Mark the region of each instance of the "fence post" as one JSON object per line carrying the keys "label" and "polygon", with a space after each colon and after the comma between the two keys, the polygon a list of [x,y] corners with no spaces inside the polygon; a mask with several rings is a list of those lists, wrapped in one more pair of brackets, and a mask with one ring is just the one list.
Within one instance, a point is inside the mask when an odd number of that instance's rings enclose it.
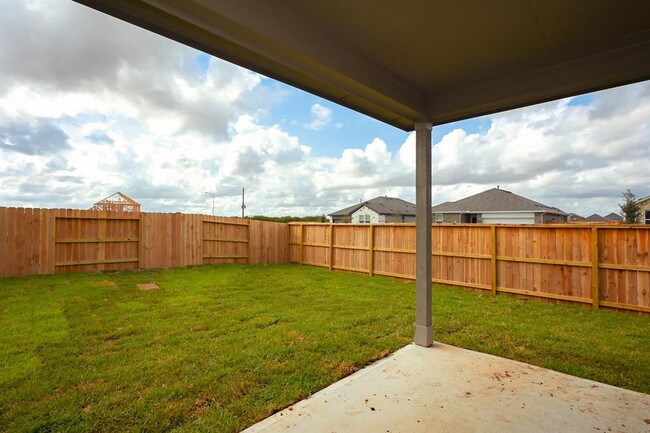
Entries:
{"label": "fence post", "polygon": [[247,246],[247,263],[250,264],[251,262],[251,219],[248,219],[248,225],[246,226],[247,230],[247,240],[246,238]]}
{"label": "fence post", "polygon": [[497,245],[496,226],[492,224],[491,229],[491,266],[492,274],[491,272],[492,277],[491,284],[492,293],[496,295],[497,291],[498,278],[497,271]]}
{"label": "fence post", "polygon": [[144,246],[143,235],[143,221],[142,212],[139,212],[138,215],[138,268],[143,270],[143,250]]}
{"label": "fence post", "polygon": [[334,255],[333,255],[334,235],[334,227],[333,223],[330,223],[330,232],[329,253],[329,270],[333,270],[333,259]]}
{"label": "fence post", "polygon": [[374,232],[375,232],[373,223],[368,226],[370,231],[369,236],[369,261],[368,259],[369,267],[369,276],[373,276],[374,272]]}
{"label": "fence post", "polygon": [[304,224],[300,224],[300,229],[299,248],[299,264],[302,265],[303,263],[303,253],[304,233]]}
{"label": "fence post", "polygon": [[284,262],[288,264],[293,262],[291,262],[292,252],[292,245],[291,241],[292,235],[292,225],[288,223],[285,223],[288,228],[287,234],[286,251],[286,262]]}
{"label": "fence post", "polygon": [[594,309],[599,309],[599,259],[598,236],[598,227],[592,227],[592,248],[591,252],[592,256],[592,304]]}

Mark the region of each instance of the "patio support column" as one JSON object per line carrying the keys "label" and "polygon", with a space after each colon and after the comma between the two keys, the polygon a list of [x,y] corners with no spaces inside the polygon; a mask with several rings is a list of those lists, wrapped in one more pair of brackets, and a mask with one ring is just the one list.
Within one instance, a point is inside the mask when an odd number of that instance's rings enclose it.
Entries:
{"label": "patio support column", "polygon": [[414,340],[415,344],[426,347],[433,345],[432,306],[432,262],[431,258],[432,244],[431,236],[432,224],[431,206],[432,180],[432,140],[431,136],[432,128],[432,123],[415,123],[416,137],[416,306]]}

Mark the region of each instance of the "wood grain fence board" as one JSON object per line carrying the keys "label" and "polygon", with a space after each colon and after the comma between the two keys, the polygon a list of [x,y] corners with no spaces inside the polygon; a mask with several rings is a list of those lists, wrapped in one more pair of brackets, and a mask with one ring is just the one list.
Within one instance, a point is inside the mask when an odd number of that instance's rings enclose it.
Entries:
{"label": "wood grain fence board", "polygon": [[[496,260],[498,248],[497,245],[496,227],[491,225],[490,230],[491,230],[490,239],[491,246],[490,250],[491,258],[490,271],[491,289],[492,293],[496,295],[498,286],[497,259]],[[535,286],[535,279],[533,282],[533,286]]]}
{"label": "wood grain fence board", "polygon": [[29,229],[29,235],[28,246],[30,250],[29,257],[29,269],[27,275],[33,275],[39,273],[40,263],[40,213],[39,209],[30,209]]}
{"label": "wood grain fence board", "polygon": [[650,313],[650,307],[646,306],[632,305],[620,303],[619,302],[601,301],[601,306],[609,307],[621,310],[638,311],[636,312]]}
{"label": "wood grain fence board", "polygon": [[202,223],[203,231],[203,252],[202,257],[203,263],[209,264],[228,263],[245,263],[251,260],[251,250],[250,225],[248,221],[236,218],[216,217],[204,218]]}
{"label": "wood grain fence board", "polygon": [[47,240],[49,247],[48,256],[46,257],[47,265],[45,266],[47,270],[46,274],[54,274],[56,271],[54,264],[57,258],[57,250],[55,242],[56,236],[56,217],[62,214],[61,209],[47,210],[48,215],[47,232]]}
{"label": "wood grain fence board", "polygon": [[288,263],[289,233],[290,229],[290,225],[279,223],[250,220],[251,258],[251,263],[277,264]]}
{"label": "wood grain fence board", "polygon": [[28,275],[29,265],[28,261],[29,259],[29,251],[28,244],[29,238],[28,227],[29,209],[18,208],[16,218],[16,239],[17,243],[16,248],[17,260],[19,268],[18,275]]}
{"label": "wood grain fence board", "polygon": [[569,301],[586,304],[591,304],[591,298],[583,298],[575,296],[553,294],[544,292],[537,292],[520,289],[502,287],[497,288],[498,292],[524,295],[533,297],[562,300]]}
{"label": "wood grain fence board", "polygon": [[304,225],[302,224],[300,225],[299,242],[299,259],[298,263],[302,265],[304,261],[304,245],[303,247],[304,239],[304,232],[305,234]]}
{"label": "wood grain fence board", "polygon": [[329,236],[328,257],[328,267],[331,271],[333,269],[334,257],[334,246],[335,242],[334,239],[335,235],[334,226],[332,223],[329,227]]}
{"label": "wood grain fence board", "polygon": [[18,250],[21,248],[21,240],[18,234],[19,227],[20,209],[16,208],[12,208],[9,210],[8,221],[9,230],[8,233],[9,255],[7,258],[11,269],[13,269],[13,275],[18,276],[22,275],[21,270],[20,258]]}
{"label": "wood grain fence board", "polygon": [[14,231],[15,247],[14,253],[16,256],[15,260],[18,268],[17,275],[27,275],[27,268],[26,264],[27,254],[27,244],[28,234],[26,231],[27,227],[26,220],[26,209],[21,208],[17,208],[15,215],[15,227]]}
{"label": "wood grain fence board", "polygon": [[8,230],[9,232],[8,216],[9,208],[0,207],[0,277],[6,277],[11,276],[13,270],[9,266],[9,257]]}

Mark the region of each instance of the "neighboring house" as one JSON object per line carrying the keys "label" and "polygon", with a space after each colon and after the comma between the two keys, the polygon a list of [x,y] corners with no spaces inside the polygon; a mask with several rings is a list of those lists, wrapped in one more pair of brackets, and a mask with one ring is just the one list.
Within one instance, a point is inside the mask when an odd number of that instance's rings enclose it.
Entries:
{"label": "neighboring house", "polygon": [[399,222],[411,222],[415,221],[415,204],[398,198],[384,196],[380,196],[372,199],[329,214],[333,223],[376,223]]}
{"label": "neighboring house", "polygon": [[434,222],[439,223],[473,223],[496,224],[538,224],[550,222],[566,222],[568,214],[557,208],[542,204],[497,187],[454,202],[446,202],[433,207],[432,210]]}
{"label": "neighboring house", "polygon": [[569,213],[567,220],[569,222],[583,222],[585,219],[586,218],[582,216],[574,213]]}
{"label": "neighboring house", "polygon": [[650,225],[650,196],[648,196],[637,200],[638,205],[639,205],[641,210],[640,221],[641,224],[646,224]]}

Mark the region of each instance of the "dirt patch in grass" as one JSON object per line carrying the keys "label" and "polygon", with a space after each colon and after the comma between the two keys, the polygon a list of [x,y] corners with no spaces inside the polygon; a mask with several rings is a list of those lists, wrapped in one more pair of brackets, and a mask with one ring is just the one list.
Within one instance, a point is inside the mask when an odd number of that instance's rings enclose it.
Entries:
{"label": "dirt patch in grass", "polygon": [[154,283],[143,283],[141,284],[137,284],[137,288],[140,290],[145,291],[157,290],[161,288],[156,284]]}
{"label": "dirt patch in grass", "polygon": [[107,280],[102,281],[96,282],[91,285],[94,287],[116,287],[116,285],[113,281]]}
{"label": "dirt patch in grass", "polygon": [[199,418],[207,412],[212,409],[218,409],[222,408],[222,404],[212,398],[206,398],[204,399],[197,399],[194,405],[189,412],[188,415],[191,418]]}
{"label": "dirt patch in grass", "polygon": [[339,363],[334,365],[334,369],[342,376],[344,377],[349,375],[357,371],[359,369],[356,367],[348,362],[341,362]]}
{"label": "dirt patch in grass", "polygon": [[294,345],[304,343],[307,339],[307,335],[301,332],[293,330],[288,332],[288,335],[291,339],[290,345]]}

